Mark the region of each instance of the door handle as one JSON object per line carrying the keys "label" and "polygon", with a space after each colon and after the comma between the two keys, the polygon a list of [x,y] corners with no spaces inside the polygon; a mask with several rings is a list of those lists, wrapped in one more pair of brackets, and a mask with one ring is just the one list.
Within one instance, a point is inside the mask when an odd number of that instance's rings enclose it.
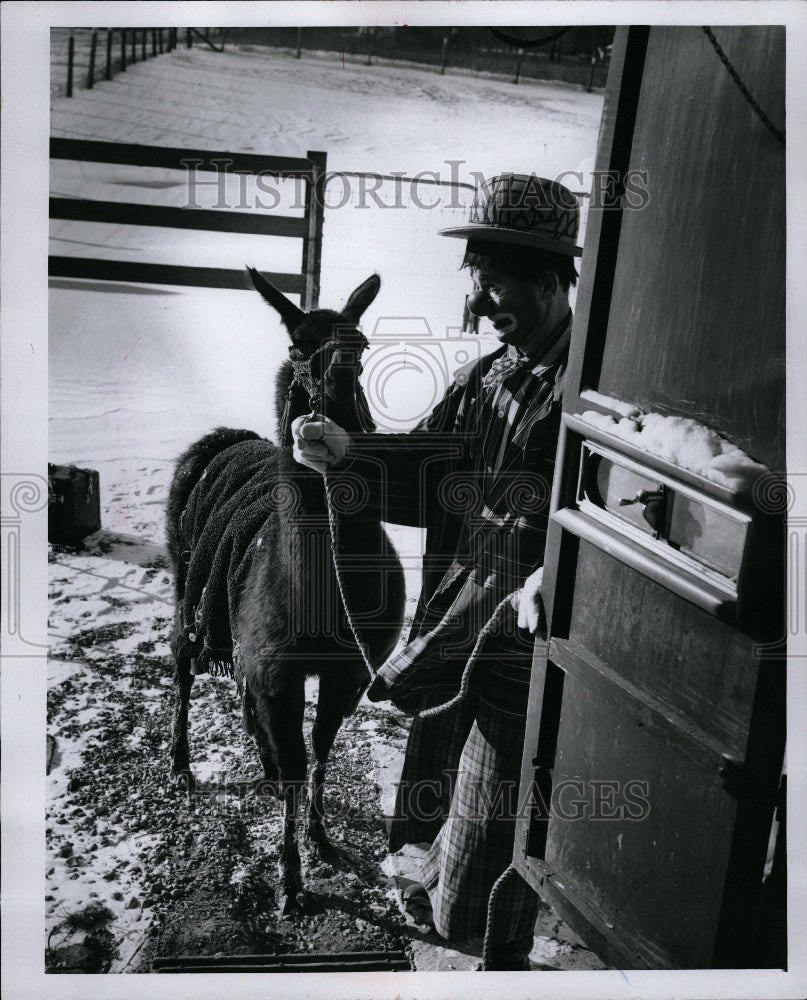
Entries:
{"label": "door handle", "polygon": [[654,491],[645,490],[641,491],[631,498],[621,498],[618,506],[627,506],[635,504],[641,504],[643,517],[658,537],[664,520],[665,506],[667,491],[665,485],[661,485]]}

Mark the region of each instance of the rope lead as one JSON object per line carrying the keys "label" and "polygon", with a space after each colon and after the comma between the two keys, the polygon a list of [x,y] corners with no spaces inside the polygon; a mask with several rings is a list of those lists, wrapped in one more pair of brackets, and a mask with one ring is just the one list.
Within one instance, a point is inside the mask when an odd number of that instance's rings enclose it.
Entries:
{"label": "rope lead", "polygon": [[375,678],[376,673],[371,663],[366,645],[361,638],[349,607],[340,569],[337,551],[338,549],[337,541],[338,525],[336,512],[333,503],[327,470],[323,476],[328,518],[332,558],[338,587],[345,615],[349,626],[371,680]]}
{"label": "rope lead", "polygon": [[[331,550],[335,574],[342,604],[348,624],[371,680],[375,678],[376,672],[370,660],[367,647],[361,637],[350,610],[339,564],[337,539],[338,533],[337,515],[333,503],[327,470],[323,475],[329,527]],[[482,629],[478,637],[464,668],[458,693],[446,704],[434,706],[420,713],[421,717],[431,717],[446,711],[463,699],[467,693],[473,668],[478,658],[482,645],[495,626],[503,609],[510,603],[516,592],[513,592],[501,600]]]}
{"label": "rope lead", "polygon": [[496,898],[503,883],[511,876],[518,874],[512,862],[502,873],[495,882],[491,889],[487,910],[485,936],[484,934],[482,957],[482,971],[489,971],[492,957],[492,946],[493,928],[495,917],[495,908]]}
{"label": "rope lead", "polygon": [[501,600],[482,629],[477,639],[463,671],[459,691],[451,700],[441,705],[434,706],[421,712],[419,717],[426,718],[441,714],[460,702],[466,696],[470,683],[471,675],[484,642],[493,629],[497,622],[501,612],[511,601],[516,591]]}

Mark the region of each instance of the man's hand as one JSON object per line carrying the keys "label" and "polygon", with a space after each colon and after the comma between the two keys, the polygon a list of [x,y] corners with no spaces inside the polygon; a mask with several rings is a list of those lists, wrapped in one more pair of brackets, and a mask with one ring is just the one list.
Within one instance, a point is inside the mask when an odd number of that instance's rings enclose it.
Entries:
{"label": "man's hand", "polygon": [[341,427],[324,416],[319,415],[314,419],[309,421],[307,416],[301,416],[292,421],[291,430],[294,443],[293,456],[297,462],[313,470],[324,474],[329,468],[342,460],[347,452],[350,444],[350,437]]}
{"label": "man's hand", "polygon": [[513,605],[518,611],[518,628],[527,629],[532,634],[545,629],[546,625],[543,602],[541,594],[543,575],[543,566],[532,573],[526,580],[521,590],[514,600]]}

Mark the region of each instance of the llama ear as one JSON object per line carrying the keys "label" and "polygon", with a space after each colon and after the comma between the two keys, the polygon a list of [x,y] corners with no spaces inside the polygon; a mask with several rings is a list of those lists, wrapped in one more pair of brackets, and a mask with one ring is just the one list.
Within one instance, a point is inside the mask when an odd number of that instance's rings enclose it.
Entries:
{"label": "llama ear", "polygon": [[247,271],[254,287],[260,294],[280,315],[282,321],[291,335],[307,314],[296,306],[281,292],[270,283],[262,274],[252,267],[247,266]]}
{"label": "llama ear", "polygon": [[343,311],[343,315],[352,322],[356,323],[371,304],[379,292],[381,282],[378,274],[373,274],[352,292]]}

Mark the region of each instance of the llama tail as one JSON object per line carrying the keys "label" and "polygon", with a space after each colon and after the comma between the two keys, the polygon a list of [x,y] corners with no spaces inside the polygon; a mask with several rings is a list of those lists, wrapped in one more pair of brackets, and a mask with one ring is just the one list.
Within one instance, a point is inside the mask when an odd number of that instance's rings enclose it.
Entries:
{"label": "llama tail", "polygon": [[167,502],[166,515],[167,547],[174,568],[177,597],[182,598],[184,591],[184,576],[185,564],[181,557],[183,545],[180,527],[180,520],[190,495],[206,468],[214,457],[231,446],[247,440],[259,439],[260,435],[252,431],[219,427],[195,442],[177,460]]}

